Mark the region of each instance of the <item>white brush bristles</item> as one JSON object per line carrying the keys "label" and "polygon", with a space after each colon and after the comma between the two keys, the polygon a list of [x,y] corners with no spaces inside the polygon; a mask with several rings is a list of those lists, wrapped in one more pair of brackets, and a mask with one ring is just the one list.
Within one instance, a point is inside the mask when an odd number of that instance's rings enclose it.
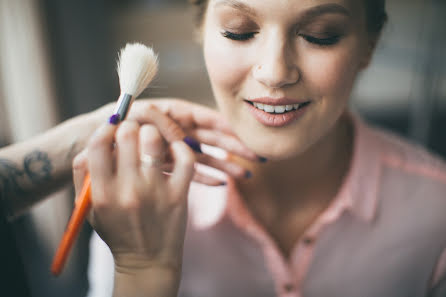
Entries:
{"label": "white brush bristles", "polygon": [[128,44],[120,51],[117,69],[121,91],[121,94],[127,93],[135,98],[139,96],[152,80],[157,73],[158,69],[158,58],[151,48],[139,43],[135,43],[133,44]]}

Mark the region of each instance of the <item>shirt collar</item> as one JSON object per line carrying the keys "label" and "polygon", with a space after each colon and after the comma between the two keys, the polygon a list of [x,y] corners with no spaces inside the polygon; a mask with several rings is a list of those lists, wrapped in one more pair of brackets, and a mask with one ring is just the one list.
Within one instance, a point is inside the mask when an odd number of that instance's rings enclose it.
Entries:
{"label": "shirt collar", "polygon": [[372,128],[366,125],[357,115],[351,114],[351,118],[354,126],[354,147],[351,167],[346,177],[343,185],[341,191],[345,191],[346,199],[350,200],[352,204],[352,212],[360,218],[368,222],[372,221],[376,215],[379,195],[378,194],[381,165],[381,154],[382,148],[379,139]]}
{"label": "shirt collar", "polygon": [[[338,193],[329,207],[321,214],[317,225],[322,225],[333,221],[339,218],[344,211],[350,211],[357,217],[367,222],[372,222],[376,215],[378,200],[378,195],[381,157],[380,156],[380,144],[378,138],[373,130],[369,127],[356,115],[350,114],[354,129],[353,153],[350,168]],[[192,184],[189,197],[190,215],[193,224],[200,229],[209,228],[221,221],[224,216],[228,214],[240,224],[252,220],[248,212],[239,198],[234,184],[230,179],[227,187],[209,187],[197,184]]]}

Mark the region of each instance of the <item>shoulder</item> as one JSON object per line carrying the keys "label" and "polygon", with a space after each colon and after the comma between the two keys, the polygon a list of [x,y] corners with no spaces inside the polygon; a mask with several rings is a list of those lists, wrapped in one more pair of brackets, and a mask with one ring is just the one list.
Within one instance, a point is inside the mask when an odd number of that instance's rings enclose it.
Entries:
{"label": "shoulder", "polygon": [[442,158],[423,147],[390,132],[368,126],[370,137],[376,138],[376,148],[379,152],[380,176],[380,185],[381,203],[383,207],[392,210],[389,214],[400,218],[408,224],[417,224],[426,231],[438,230],[438,234],[442,233],[446,222],[444,211],[446,207],[446,163]]}
{"label": "shoulder", "polygon": [[388,131],[383,130],[379,128],[368,126],[368,128],[371,132],[372,137],[376,138],[376,142],[379,148],[380,154],[380,160],[384,167],[400,172],[400,173],[414,178],[418,177],[420,181],[431,181],[439,185],[437,186],[446,185],[446,162],[443,158],[424,147],[400,136]]}

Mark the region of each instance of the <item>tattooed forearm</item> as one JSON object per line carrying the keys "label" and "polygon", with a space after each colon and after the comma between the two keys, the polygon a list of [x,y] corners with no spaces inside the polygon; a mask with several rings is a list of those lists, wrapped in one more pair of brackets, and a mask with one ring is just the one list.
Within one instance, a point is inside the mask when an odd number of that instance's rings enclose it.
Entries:
{"label": "tattooed forearm", "polygon": [[36,150],[30,153],[24,157],[23,164],[19,165],[9,160],[0,158],[0,196],[1,200],[4,204],[9,205],[8,200],[17,197],[23,196],[29,194],[35,186],[48,181],[51,179],[52,165],[47,153]]}

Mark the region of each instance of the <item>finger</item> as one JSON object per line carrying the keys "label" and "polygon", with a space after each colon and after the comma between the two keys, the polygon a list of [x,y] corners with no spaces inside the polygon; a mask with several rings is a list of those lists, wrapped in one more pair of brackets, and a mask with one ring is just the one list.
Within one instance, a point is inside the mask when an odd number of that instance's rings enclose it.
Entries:
{"label": "finger", "polygon": [[101,184],[105,182],[110,179],[113,175],[114,167],[113,150],[113,146],[114,136],[117,128],[118,127],[114,125],[104,124],[98,128],[90,140],[87,148],[88,162],[88,169],[92,178],[96,183]]}
{"label": "finger", "polygon": [[200,163],[224,172],[237,179],[243,178],[247,178],[250,175],[247,170],[242,167],[236,163],[226,160],[217,159],[209,155],[205,154],[201,154],[197,155],[197,161]]}
{"label": "finger", "polygon": [[192,150],[182,141],[176,141],[171,144],[172,155],[174,162],[174,167],[171,175],[169,181],[169,185],[173,193],[177,193],[172,196],[174,197],[181,197],[181,194],[187,193],[191,180],[195,171],[194,168],[195,156]]}
{"label": "finger", "polygon": [[133,177],[139,168],[139,149],[138,144],[139,130],[139,126],[136,122],[130,121],[123,121],[118,129],[116,133],[116,147],[117,169],[118,176]]}
{"label": "finger", "polygon": [[183,130],[180,125],[179,125],[171,118],[158,109],[155,105],[151,104],[146,108],[144,110],[144,117],[137,117],[138,121],[142,124],[147,123],[151,124],[157,127],[162,136],[166,139],[169,144],[175,141],[184,139],[186,137],[186,133]]}
{"label": "finger", "polygon": [[221,186],[226,185],[226,181],[207,175],[203,174],[199,172],[195,172],[194,176],[193,177],[193,181],[204,185],[211,186]]}
{"label": "finger", "polygon": [[201,143],[220,148],[230,153],[237,155],[246,159],[251,160],[257,162],[259,161],[259,157],[242,143],[238,138],[232,135],[225,134],[218,131],[205,129],[196,129],[187,133],[196,139]]}
{"label": "finger", "polygon": [[205,106],[189,102],[182,100],[177,100],[173,99],[171,100],[166,100],[162,103],[164,103],[163,110],[177,122],[181,122],[182,119],[186,119],[193,122],[187,124],[193,127],[209,129],[220,131],[229,134],[235,135],[232,131],[231,127],[227,121],[220,112]]}
{"label": "finger", "polygon": [[154,166],[146,166],[142,163],[140,167],[143,174],[148,174],[156,168],[158,170],[154,170],[161,172],[162,164],[163,166],[166,156],[167,146],[166,142],[156,127],[152,125],[143,125],[139,132],[139,149],[141,156],[147,155],[160,162],[161,164]]}
{"label": "finger", "polygon": [[[226,185],[226,181],[222,179],[199,172],[196,170],[194,174],[193,179],[194,182],[209,186],[219,186]],[[170,163],[162,166],[162,170],[164,174],[169,175],[170,175],[173,169],[173,165],[174,164]]]}
{"label": "finger", "polygon": [[75,190],[75,197],[78,197],[78,195],[83,185],[85,177],[88,171],[88,167],[87,150],[84,149],[84,150],[79,153],[73,160],[72,170],[73,174],[73,179]]}
{"label": "finger", "polygon": [[217,111],[208,107],[178,99],[169,99],[164,99],[137,100],[135,103],[140,105],[141,108],[133,109],[129,116],[139,121],[145,122],[149,121],[146,110],[154,106],[164,114],[170,117],[178,124],[180,124],[183,129],[191,129],[195,127],[216,130],[229,134],[233,134],[231,127],[224,117]]}

